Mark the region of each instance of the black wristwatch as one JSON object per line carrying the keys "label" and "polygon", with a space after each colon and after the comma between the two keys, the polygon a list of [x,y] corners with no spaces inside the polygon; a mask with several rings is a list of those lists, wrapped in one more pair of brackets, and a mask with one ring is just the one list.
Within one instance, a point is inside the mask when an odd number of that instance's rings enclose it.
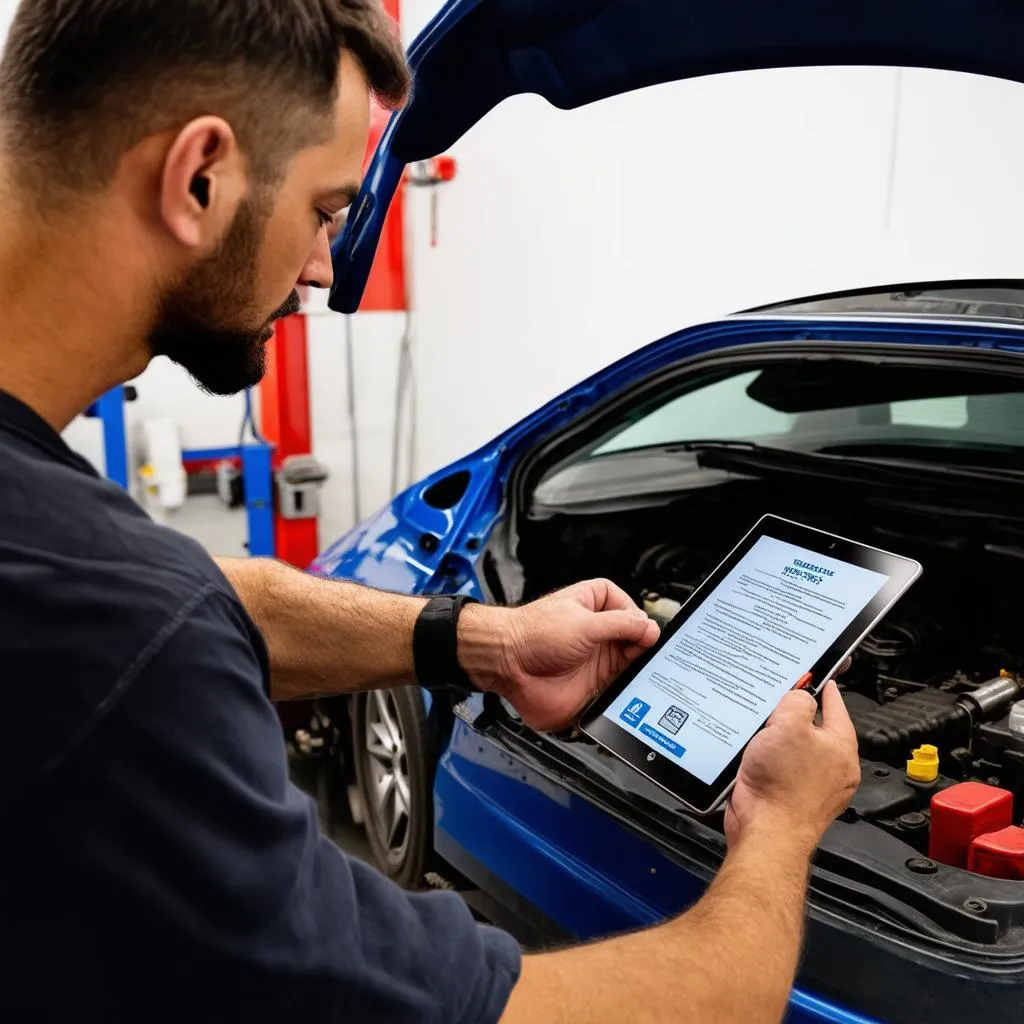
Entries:
{"label": "black wristwatch", "polygon": [[423,608],[415,624],[413,638],[413,651],[415,672],[419,685],[431,691],[445,691],[464,695],[478,690],[458,662],[457,650],[459,617],[465,604],[478,603],[467,595],[433,597]]}

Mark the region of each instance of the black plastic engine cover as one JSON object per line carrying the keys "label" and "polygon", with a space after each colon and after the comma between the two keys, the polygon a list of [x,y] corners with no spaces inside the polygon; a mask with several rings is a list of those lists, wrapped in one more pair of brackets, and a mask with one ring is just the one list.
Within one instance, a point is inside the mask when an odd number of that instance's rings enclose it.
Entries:
{"label": "black plastic engine cover", "polygon": [[996,775],[1001,786],[1014,794],[1014,821],[1024,821],[1024,737],[1010,731],[1008,715],[996,722],[981,724],[977,732],[975,751]]}
{"label": "black plastic engine cover", "polygon": [[856,706],[850,709],[859,741],[861,757],[885,762],[894,766],[903,766],[913,749],[923,743],[932,743],[947,749],[964,744],[969,740],[971,721],[968,711],[957,702],[956,695],[933,689],[927,689],[903,695],[866,713]]}
{"label": "black plastic engine cover", "polygon": [[902,768],[893,768],[884,763],[861,759],[861,782],[844,815],[844,820],[862,819],[876,822],[882,819],[890,819],[894,821],[902,815],[919,811],[927,811],[935,793],[954,784],[954,780],[940,775],[933,783],[923,784],[909,780]]}
{"label": "black plastic engine cover", "polygon": [[978,747],[981,754],[990,760],[1000,761],[1008,750],[1024,753],[1024,737],[1011,731],[1009,727],[1009,714],[1001,719],[995,722],[981,724],[978,731]]}

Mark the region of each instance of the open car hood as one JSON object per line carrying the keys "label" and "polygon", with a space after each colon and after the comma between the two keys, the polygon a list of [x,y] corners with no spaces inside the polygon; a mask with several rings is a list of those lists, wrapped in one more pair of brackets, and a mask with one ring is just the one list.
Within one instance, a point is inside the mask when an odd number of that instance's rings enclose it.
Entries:
{"label": "open car hood", "polygon": [[354,312],[360,302],[387,210],[408,163],[440,154],[508,96],[537,93],[558,108],[569,109],[646,86],[710,74],[751,69],[818,65],[903,66],[947,69],[1024,82],[1024,5],[1008,0],[859,0],[854,4],[827,3],[820,0],[777,0],[773,4],[748,0],[450,0],[412,45],[408,55],[415,74],[414,95],[406,107],[391,118],[333,254],[334,279],[329,306],[340,312]]}

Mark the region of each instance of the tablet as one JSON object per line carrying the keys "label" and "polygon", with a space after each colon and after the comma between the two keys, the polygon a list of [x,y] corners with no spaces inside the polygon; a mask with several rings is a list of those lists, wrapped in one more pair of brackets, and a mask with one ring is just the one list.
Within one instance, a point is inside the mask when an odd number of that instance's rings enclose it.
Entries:
{"label": "tablet", "polygon": [[664,630],[657,644],[637,660],[583,715],[581,730],[700,815],[721,809],[734,783],[743,751],[788,690],[804,685],[815,695],[922,572],[918,562],[770,515],[763,517],[688,600]]}

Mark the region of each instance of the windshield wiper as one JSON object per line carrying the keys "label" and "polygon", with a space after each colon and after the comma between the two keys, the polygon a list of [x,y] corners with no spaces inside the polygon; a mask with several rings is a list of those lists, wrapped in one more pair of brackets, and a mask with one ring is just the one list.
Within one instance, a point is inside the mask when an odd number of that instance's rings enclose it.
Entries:
{"label": "windshield wiper", "polygon": [[700,465],[710,468],[762,470],[778,470],[812,476],[846,480],[862,480],[904,487],[915,484],[933,487],[938,480],[959,480],[986,485],[1024,485],[1024,472],[987,467],[983,469],[905,459],[852,457],[763,446],[750,442],[709,440],[705,441],[690,441],[666,447],[664,451],[695,454]]}

